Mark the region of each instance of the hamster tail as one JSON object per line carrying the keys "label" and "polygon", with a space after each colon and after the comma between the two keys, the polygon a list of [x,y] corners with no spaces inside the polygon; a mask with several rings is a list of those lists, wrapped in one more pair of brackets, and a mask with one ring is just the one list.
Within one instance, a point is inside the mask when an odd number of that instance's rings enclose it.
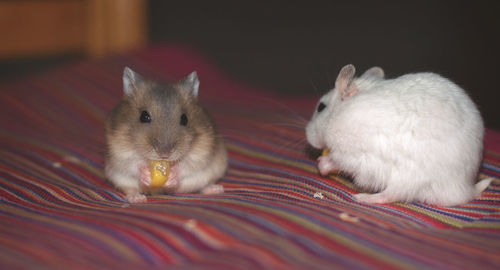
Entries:
{"label": "hamster tail", "polygon": [[491,178],[486,178],[482,180],[475,184],[476,194],[477,196],[481,195],[479,194],[484,191],[490,184],[494,179],[493,177],[489,177]]}

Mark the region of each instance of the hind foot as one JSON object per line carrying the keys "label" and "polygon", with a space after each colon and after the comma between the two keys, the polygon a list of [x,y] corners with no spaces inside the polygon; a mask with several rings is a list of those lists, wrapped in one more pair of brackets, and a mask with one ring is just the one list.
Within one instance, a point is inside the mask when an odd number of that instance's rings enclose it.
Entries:
{"label": "hind foot", "polygon": [[143,203],[147,202],[147,197],[145,195],[138,193],[128,193],[130,194],[126,194],[126,198],[129,203]]}
{"label": "hind foot", "polygon": [[369,193],[358,193],[360,194],[355,194],[353,197],[359,202],[363,203],[376,204],[384,204],[394,202],[394,200],[383,193],[367,194]]}
{"label": "hind foot", "polygon": [[216,195],[224,193],[224,188],[222,185],[216,184],[212,184],[214,185],[210,185],[204,188],[200,191],[201,194],[210,195]]}

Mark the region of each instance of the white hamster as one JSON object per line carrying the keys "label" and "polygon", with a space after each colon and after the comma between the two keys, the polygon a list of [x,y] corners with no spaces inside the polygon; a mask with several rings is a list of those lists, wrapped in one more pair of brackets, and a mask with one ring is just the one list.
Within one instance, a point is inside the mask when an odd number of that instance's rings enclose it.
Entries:
{"label": "white hamster", "polygon": [[192,73],[178,83],[170,84],[164,84],[144,79],[138,74],[126,67],[123,76],[124,98],[109,114],[105,122],[107,145],[107,153],[105,161],[105,175],[117,188],[125,192],[128,201],[133,203],[146,201],[145,193],[150,192],[151,176],[149,165],[150,160],[167,160],[171,165],[168,180],[160,191],[170,193],[188,193],[192,192],[213,193],[223,193],[223,186],[215,184],[225,173],[228,165],[226,149],[222,138],[218,132],[213,121],[209,115],[200,105],[197,98],[198,94],[199,82],[196,72]]}
{"label": "white hamster", "polygon": [[482,119],[476,106],[463,89],[447,79],[433,73],[421,73],[409,74],[393,79],[384,79],[384,71],[377,66],[368,70],[359,78],[355,77],[355,66],[346,64],[341,70],[336,80],[335,87],[321,98],[314,114],[306,127],[306,138],[313,147],[330,150],[329,155],[318,157],[320,174],[325,175],[334,170],[341,170],[353,175],[355,185],[374,194],[360,193],[353,196],[356,200],[367,203],[420,202],[441,206],[451,206],[465,203],[477,197],[491,182],[492,178],[485,179],[475,184],[482,156],[484,128]]}

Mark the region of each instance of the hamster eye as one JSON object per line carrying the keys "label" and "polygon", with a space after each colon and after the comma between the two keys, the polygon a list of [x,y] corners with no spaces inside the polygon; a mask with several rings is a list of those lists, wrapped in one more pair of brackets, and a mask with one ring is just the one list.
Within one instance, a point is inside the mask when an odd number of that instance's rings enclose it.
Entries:
{"label": "hamster eye", "polygon": [[183,113],[181,116],[180,121],[180,125],[185,126],[186,126],[188,122],[188,118],[187,118],[186,114]]}
{"label": "hamster eye", "polygon": [[325,109],[326,105],[322,102],[320,102],[317,108],[317,111],[318,113]]}
{"label": "hamster eye", "polygon": [[147,111],[142,111],[140,117],[140,122],[143,123],[150,123],[151,121],[151,117]]}

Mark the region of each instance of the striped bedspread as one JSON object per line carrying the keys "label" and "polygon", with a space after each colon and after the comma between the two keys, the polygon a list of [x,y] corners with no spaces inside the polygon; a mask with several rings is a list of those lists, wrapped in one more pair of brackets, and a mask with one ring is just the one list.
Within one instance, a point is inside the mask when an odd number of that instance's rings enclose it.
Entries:
{"label": "striped bedspread", "polygon": [[[274,95],[235,81],[194,52],[180,47],[164,45],[133,53],[92,62],[81,62],[22,81],[0,85],[0,269],[163,269],[167,268],[254,269],[426,269],[500,269],[500,132],[487,130],[485,153],[480,178],[491,176],[497,178],[479,198],[465,205],[447,208],[435,207],[419,203],[405,204],[368,205],[355,202],[352,196],[358,192],[346,174],[319,177],[313,154],[307,147],[303,130],[305,121],[313,111],[316,97],[289,97]],[[104,116],[122,98],[121,77],[124,66],[129,66],[147,77],[173,81],[197,69],[201,81],[200,98],[215,119],[226,140],[230,157],[230,169],[220,182],[227,192],[220,195],[183,194],[151,196],[146,204],[131,204],[103,178]]]}

